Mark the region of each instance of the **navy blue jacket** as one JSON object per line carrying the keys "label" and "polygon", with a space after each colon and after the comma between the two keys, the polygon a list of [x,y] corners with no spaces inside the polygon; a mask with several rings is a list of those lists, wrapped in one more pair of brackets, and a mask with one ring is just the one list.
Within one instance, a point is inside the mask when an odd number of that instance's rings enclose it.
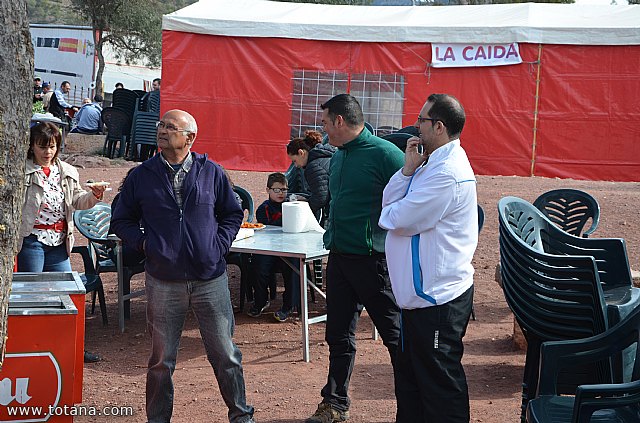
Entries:
{"label": "navy blue jacket", "polygon": [[262,223],[266,225],[282,226],[282,203],[278,203],[268,199],[260,205],[256,211],[256,219],[258,223]]}
{"label": "navy blue jacket", "polygon": [[305,167],[304,176],[311,194],[308,200],[309,205],[313,213],[317,215],[320,209],[324,209],[324,216],[328,218],[328,207],[330,198],[329,193],[330,160],[336,150],[334,147],[328,144],[317,144],[314,148],[309,151],[308,161]]}
{"label": "navy blue jacket", "polygon": [[150,275],[161,280],[208,280],[222,275],[226,269],[225,258],[243,220],[243,212],[236,201],[232,188],[220,166],[208,160],[206,155],[192,153],[194,160],[193,165],[183,182],[183,209],[178,208],[166,167],[162,161],[159,154],[141,164],[129,175],[123,187],[111,221],[113,232],[127,244],[142,251],[143,241],[147,240],[144,251],[147,257],[145,268]]}

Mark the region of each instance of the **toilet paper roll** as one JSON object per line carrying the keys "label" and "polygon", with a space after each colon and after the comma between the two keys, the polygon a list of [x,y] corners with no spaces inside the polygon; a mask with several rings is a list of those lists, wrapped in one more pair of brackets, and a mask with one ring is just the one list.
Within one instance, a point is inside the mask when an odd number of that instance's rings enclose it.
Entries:
{"label": "toilet paper roll", "polygon": [[311,231],[312,230],[322,233],[326,232],[317,221],[310,208],[308,202],[298,201],[291,202],[285,202],[282,206],[282,228],[283,232],[296,233]]}

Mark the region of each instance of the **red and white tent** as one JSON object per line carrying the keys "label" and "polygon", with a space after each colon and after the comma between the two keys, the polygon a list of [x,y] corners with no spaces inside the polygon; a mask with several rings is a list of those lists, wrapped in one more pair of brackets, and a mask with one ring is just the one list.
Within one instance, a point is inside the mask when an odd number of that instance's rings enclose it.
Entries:
{"label": "red and white tent", "polygon": [[[597,180],[640,181],[640,6],[607,6],[547,4],[514,4],[471,6],[417,7],[340,6],[273,2],[258,0],[203,0],[164,17],[162,111],[179,108],[190,111],[200,126],[195,151],[205,152],[229,169],[268,171],[285,170],[289,163],[284,148],[291,136],[318,125],[319,104],[340,92],[350,92],[361,100],[367,120],[379,132],[413,124],[428,94],[442,92],[455,95],[465,107],[468,121],[461,137],[476,173],[492,175],[527,175]],[[515,48],[520,63],[495,66],[474,66],[477,59],[491,59]],[[473,67],[447,67],[463,57]]]}

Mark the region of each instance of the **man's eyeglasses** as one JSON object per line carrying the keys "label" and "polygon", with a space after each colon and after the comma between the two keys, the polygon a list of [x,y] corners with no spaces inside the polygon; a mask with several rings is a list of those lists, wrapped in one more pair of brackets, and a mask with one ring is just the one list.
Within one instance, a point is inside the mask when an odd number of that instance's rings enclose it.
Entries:
{"label": "man's eyeglasses", "polygon": [[418,116],[417,119],[418,123],[421,124],[427,121],[436,122],[440,121],[438,120],[440,119],[429,118]]}
{"label": "man's eyeglasses", "polygon": [[175,125],[171,124],[166,124],[162,121],[158,121],[157,123],[156,121],[156,128],[159,129],[164,129],[168,131],[169,132],[182,132],[186,134],[191,133],[192,131],[185,129],[176,127]]}
{"label": "man's eyeglasses", "polygon": [[269,190],[270,190],[277,194],[283,193],[287,193],[288,191],[288,189],[284,188],[269,188]]}

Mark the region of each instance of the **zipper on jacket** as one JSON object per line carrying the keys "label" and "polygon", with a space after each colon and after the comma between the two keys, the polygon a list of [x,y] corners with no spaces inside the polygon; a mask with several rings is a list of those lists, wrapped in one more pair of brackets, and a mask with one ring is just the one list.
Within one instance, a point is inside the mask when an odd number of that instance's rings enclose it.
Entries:
{"label": "zipper on jacket", "polygon": [[[184,214],[184,207],[187,203],[189,199],[193,194],[193,192],[197,186],[197,182],[204,167],[205,163],[199,167],[198,171],[195,178],[193,185],[185,197],[183,198],[182,205],[179,209],[180,242],[181,246],[183,243],[185,229]],[[185,279],[188,279],[187,269],[188,268],[182,247],[180,250],[180,255],[185,261],[183,264],[184,274]],[[194,159],[194,165],[196,163]],[[184,187],[184,181],[183,183],[183,189]],[[177,199],[176,204],[177,206]]]}
{"label": "zipper on jacket", "polygon": [[[336,196],[336,201],[343,196],[343,186],[342,188],[343,172],[345,167],[345,163],[348,155],[348,150],[344,148],[344,156],[341,162],[340,177],[339,183],[340,189],[338,198]],[[330,223],[332,228],[333,234],[333,246],[338,252],[337,243],[337,234],[338,232],[335,223],[335,210]]]}

